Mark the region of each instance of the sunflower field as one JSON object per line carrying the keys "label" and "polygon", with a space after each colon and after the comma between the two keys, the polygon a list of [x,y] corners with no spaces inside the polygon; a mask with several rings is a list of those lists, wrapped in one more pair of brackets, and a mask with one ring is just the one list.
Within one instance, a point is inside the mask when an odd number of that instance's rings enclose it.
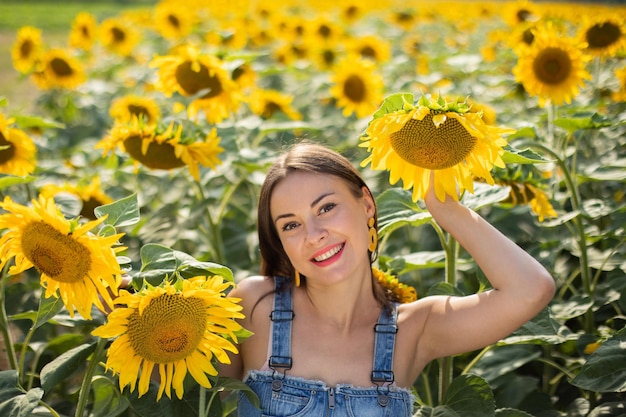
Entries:
{"label": "sunflower field", "polygon": [[220,377],[219,367],[249,333],[238,324],[241,306],[226,294],[238,281],[259,271],[256,219],[257,195],[266,170],[278,153],[300,140],[323,143],[344,154],[358,166],[377,197],[380,246],[376,274],[383,284],[406,300],[438,294],[468,294],[485,290],[490,285],[460,245],[433,221],[421,200],[432,173],[438,197],[456,194],[550,270],[558,289],[548,308],[510,336],[482,350],[431,362],[414,384],[416,416],[483,417],[626,416],[626,244],[626,7],[611,3],[505,1],[293,0],[161,0],[118,9],[115,13],[77,12],[61,37],[34,25],[19,26],[8,57],[14,79],[27,81],[36,100],[25,110],[0,95],[0,415],[6,417],[235,416],[237,395],[254,396],[241,381]]}

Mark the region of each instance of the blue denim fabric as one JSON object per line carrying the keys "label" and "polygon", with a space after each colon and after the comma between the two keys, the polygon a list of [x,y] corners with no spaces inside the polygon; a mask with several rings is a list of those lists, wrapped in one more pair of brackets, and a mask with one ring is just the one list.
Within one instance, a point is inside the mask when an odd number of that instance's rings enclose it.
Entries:
{"label": "blue denim fabric", "polygon": [[251,404],[243,393],[239,394],[238,417],[293,417],[308,416],[331,417],[412,417],[414,398],[410,391],[393,385],[393,375],[392,368],[396,329],[397,305],[391,315],[383,311],[376,326],[376,336],[371,388],[359,388],[345,384],[329,387],[321,381],[308,380],[283,373],[290,368],[291,362],[290,350],[291,346],[292,300],[290,291],[280,289],[284,279],[280,277],[276,277],[276,291],[272,316],[272,348],[269,364],[273,370],[265,371],[250,371],[244,382],[258,395],[260,402],[260,409]]}

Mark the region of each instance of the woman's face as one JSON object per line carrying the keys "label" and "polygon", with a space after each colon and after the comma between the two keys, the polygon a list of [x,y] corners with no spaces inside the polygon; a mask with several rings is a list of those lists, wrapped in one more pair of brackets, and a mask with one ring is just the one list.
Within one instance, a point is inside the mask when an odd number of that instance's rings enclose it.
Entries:
{"label": "woman's face", "polygon": [[345,182],[341,179],[332,175],[295,171],[275,186],[271,197],[270,206],[272,220],[286,252],[296,270],[309,279],[323,279],[330,283],[341,279],[363,268],[370,269],[367,247],[369,242],[367,220],[375,214],[375,207],[371,197],[366,191],[362,197],[356,197]]}

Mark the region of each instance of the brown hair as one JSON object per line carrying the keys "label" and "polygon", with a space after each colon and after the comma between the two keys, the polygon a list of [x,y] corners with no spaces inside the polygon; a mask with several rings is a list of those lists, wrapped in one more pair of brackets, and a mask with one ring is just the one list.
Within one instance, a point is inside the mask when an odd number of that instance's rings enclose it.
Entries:
{"label": "brown hair", "polygon": [[[363,196],[363,186],[372,195],[370,190],[359,172],[348,159],[336,152],[322,145],[308,142],[299,142],[291,147],[276,160],[269,170],[260,191],[257,223],[261,260],[261,273],[268,277],[283,276],[293,279],[295,271],[282,245],[271,216],[270,207],[272,193],[276,185],[294,171],[328,174],[342,179],[348,186],[357,198]],[[384,306],[388,303],[384,299],[380,298],[378,286],[374,286],[376,296]],[[372,262],[376,258],[377,253],[370,254]],[[375,222],[374,227],[377,228],[377,217],[376,212],[374,216]]]}

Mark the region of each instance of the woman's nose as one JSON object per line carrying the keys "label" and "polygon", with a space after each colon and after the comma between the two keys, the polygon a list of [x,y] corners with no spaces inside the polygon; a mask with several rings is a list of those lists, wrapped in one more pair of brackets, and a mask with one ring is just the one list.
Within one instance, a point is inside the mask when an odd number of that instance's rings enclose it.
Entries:
{"label": "woman's nose", "polygon": [[307,226],[306,231],[307,229],[306,238],[308,243],[312,244],[316,244],[323,239],[329,234],[324,226],[318,222],[312,221]]}

